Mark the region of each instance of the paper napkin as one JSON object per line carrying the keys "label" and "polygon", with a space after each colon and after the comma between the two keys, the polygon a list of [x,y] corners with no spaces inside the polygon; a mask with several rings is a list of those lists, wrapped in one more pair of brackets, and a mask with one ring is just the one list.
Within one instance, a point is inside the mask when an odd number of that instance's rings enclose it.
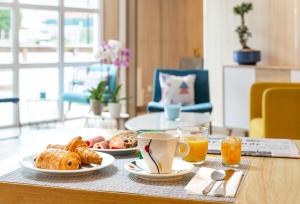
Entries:
{"label": "paper napkin", "polygon": [[[212,180],[211,177],[211,173],[216,169],[204,167],[201,167],[197,173],[186,186],[185,189],[188,194],[194,194],[203,195],[202,192]],[[228,181],[226,187],[226,197],[235,197],[235,195],[239,186],[239,184],[243,175],[242,171],[237,170]],[[221,184],[221,181],[217,181],[208,195],[213,196],[213,193],[216,188]]]}

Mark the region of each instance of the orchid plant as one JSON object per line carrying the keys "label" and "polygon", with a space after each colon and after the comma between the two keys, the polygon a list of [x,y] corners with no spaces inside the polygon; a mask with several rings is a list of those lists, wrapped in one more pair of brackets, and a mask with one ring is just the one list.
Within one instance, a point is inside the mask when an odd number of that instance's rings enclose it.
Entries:
{"label": "orchid plant", "polygon": [[[131,53],[130,54],[130,49],[124,47],[121,42],[120,42],[116,40],[110,40],[107,42],[102,42],[95,56],[97,60],[99,60],[100,64],[112,64],[116,66],[117,68],[117,80],[119,77],[119,68],[123,67],[125,68],[129,66],[130,57]],[[106,94],[112,98],[104,98],[102,102],[106,104],[110,101],[115,101],[116,103],[116,97],[114,97],[113,90],[109,90],[107,86],[106,89]],[[120,84],[119,86],[117,81],[117,91],[115,95],[117,96],[119,93],[121,86]],[[109,78],[109,70],[110,68],[108,66],[107,75]]]}
{"label": "orchid plant", "polygon": [[130,54],[130,49],[126,48],[123,47],[122,43],[116,40],[110,40],[107,42],[102,42],[97,53],[96,54],[96,59],[97,59],[101,62],[99,63],[108,64],[113,64],[117,67],[127,67],[129,66]]}

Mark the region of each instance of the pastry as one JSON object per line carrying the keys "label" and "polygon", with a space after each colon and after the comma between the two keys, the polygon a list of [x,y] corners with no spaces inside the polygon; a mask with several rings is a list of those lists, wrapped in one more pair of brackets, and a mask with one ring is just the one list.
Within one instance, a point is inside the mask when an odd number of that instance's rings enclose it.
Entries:
{"label": "pastry", "polygon": [[74,170],[79,169],[81,164],[81,160],[78,154],[76,154],[76,153],[58,149],[47,149],[38,155],[35,160],[35,166],[38,168],[54,170]]}
{"label": "pastry", "polygon": [[77,136],[79,137],[76,137],[69,142],[66,147],[66,150],[69,151],[74,152],[77,147],[84,147],[88,148],[87,144],[83,141],[81,136]]}
{"label": "pastry", "polygon": [[100,165],[102,161],[102,159],[99,155],[99,154],[93,151],[87,147],[77,147],[75,150],[75,151],[80,157],[82,164],[96,164]]}
{"label": "pastry", "polygon": [[101,164],[102,160],[102,158],[95,152],[89,149],[89,148],[85,142],[83,141],[81,136],[78,136],[70,141],[66,147],[66,150],[73,152],[75,152],[80,156],[82,164]]}
{"label": "pastry", "polygon": [[54,145],[50,144],[45,148],[49,149],[53,148],[51,149],[58,149],[65,150],[66,146],[67,145],[62,145],[56,144]]}
{"label": "pastry", "polygon": [[136,133],[133,131],[120,131],[120,132],[111,138],[109,142],[109,148],[114,149],[121,149],[132,148],[137,146],[137,140]]}
{"label": "pastry", "polygon": [[101,164],[102,160],[102,158],[95,152],[89,149],[89,148],[86,143],[82,140],[82,137],[78,136],[70,141],[68,144],[69,145],[54,145],[50,144],[46,147],[48,148],[52,148],[66,150],[68,151],[77,153],[80,157],[82,165],[83,164]]}

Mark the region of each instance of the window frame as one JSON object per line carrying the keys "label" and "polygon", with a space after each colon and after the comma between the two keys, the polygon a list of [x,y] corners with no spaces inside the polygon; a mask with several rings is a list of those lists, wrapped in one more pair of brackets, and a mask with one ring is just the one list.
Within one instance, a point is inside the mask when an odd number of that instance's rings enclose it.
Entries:
{"label": "window frame", "polygon": [[[100,45],[103,40],[103,13],[101,12],[103,7],[103,0],[99,0],[98,9],[88,8],[64,7],[64,0],[58,0],[58,5],[54,6],[50,5],[40,5],[20,3],[19,0],[12,0],[12,2],[0,2],[0,8],[6,8],[11,9],[12,16],[11,21],[12,42],[11,46],[12,58],[13,58],[12,63],[6,64],[0,64],[0,69],[8,69],[12,70],[13,74],[13,80],[12,91],[13,95],[18,96],[19,94],[19,70],[26,68],[30,69],[33,68],[58,68],[59,90],[58,89],[60,103],[59,114],[59,120],[63,120],[64,116],[64,108],[63,101],[61,100],[64,89],[64,68],[67,67],[88,66],[97,63],[96,58],[95,61],[80,62],[65,62],[64,41],[64,22],[65,12],[78,12],[89,13],[98,15],[98,22],[97,26],[98,30],[98,36],[96,40],[96,44]],[[57,42],[58,61],[53,63],[20,63],[19,58],[20,45],[19,38],[19,22],[15,19],[19,19],[21,9],[25,9],[57,11],[58,13],[58,44]],[[12,126],[17,126],[16,115],[16,108],[13,109],[14,120]],[[0,125],[0,127],[6,127],[1,125]]]}

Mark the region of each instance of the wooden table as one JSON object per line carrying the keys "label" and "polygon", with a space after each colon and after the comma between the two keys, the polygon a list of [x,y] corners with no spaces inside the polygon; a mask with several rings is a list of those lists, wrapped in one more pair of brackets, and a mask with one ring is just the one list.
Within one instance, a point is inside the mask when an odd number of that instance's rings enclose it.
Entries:
{"label": "wooden table", "polygon": [[[292,204],[300,203],[300,172],[300,160],[298,159],[275,158],[259,157],[248,157],[246,158],[252,160],[252,164],[239,193],[237,197],[237,203],[249,203],[253,204],[260,203],[268,203],[272,204],[281,203]],[[66,189],[24,185],[3,183],[0,182],[0,203],[57,203],[86,203],[106,203],[110,204],[127,203],[143,203],[147,204],[154,203],[158,204],[167,203],[173,204],[186,203],[187,201],[183,200],[145,196],[112,192],[96,192],[77,190],[70,190]],[[45,138],[51,139],[53,141],[50,137],[43,137],[43,144],[46,143]],[[188,203],[203,203],[205,202],[189,201]],[[296,141],[299,150],[300,148],[300,141]]]}

